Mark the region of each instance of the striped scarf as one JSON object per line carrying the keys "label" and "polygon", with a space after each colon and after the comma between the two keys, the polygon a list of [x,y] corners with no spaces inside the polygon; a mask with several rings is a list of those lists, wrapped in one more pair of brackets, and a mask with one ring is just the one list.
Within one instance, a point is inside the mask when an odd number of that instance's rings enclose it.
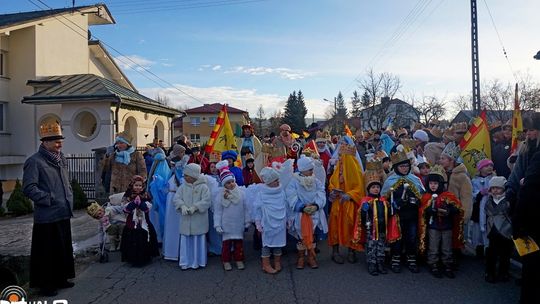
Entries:
{"label": "striped scarf", "polygon": [[64,158],[64,156],[62,152],[57,153],[49,151],[42,145],[40,145],[39,150],[39,152],[43,155],[49,160],[55,164],[60,166],[61,165]]}

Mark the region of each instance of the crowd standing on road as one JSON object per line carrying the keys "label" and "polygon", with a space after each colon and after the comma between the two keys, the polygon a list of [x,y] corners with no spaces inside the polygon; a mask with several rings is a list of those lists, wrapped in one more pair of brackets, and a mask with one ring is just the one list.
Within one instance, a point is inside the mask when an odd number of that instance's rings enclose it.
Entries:
{"label": "crowd standing on road", "polygon": [[[106,205],[98,217],[112,217],[119,208],[125,213],[125,226],[120,244],[123,259],[137,267],[147,263],[160,252],[164,259],[177,261],[181,270],[205,268],[208,255],[220,255],[225,271],[245,268],[244,235],[247,228],[254,226],[254,248],[260,251],[262,270],[270,275],[281,271],[281,256],[288,241],[294,240],[297,251],[296,269],[318,268],[318,247],[326,243],[331,247],[331,260],[338,264],[358,263],[358,251],[365,251],[366,269],[373,276],[388,274],[387,265],[392,273],[401,273],[403,264],[412,273],[421,272],[421,262],[426,261],[430,274],[437,278],[458,276],[459,259],[469,246],[479,258],[486,258],[485,279],[489,284],[510,280],[509,267],[513,249],[512,238],[531,237],[538,241],[539,228],[534,222],[537,207],[534,196],[540,170],[540,114],[524,121],[526,131],[519,149],[511,156],[508,150],[507,126],[492,129],[493,158],[481,153],[475,156],[476,174],[470,174],[462,159],[460,143],[468,128],[467,124],[457,124],[443,130],[435,125],[415,126],[413,130],[399,128],[334,135],[316,128],[305,138],[292,138],[290,125],[282,125],[278,136],[258,138],[249,125],[243,126],[243,134],[237,150],[203,153],[201,147],[184,138],[168,150],[150,143],[144,156],[135,154],[128,135],[120,132],[102,168],[104,188],[123,196],[121,204]],[[522,304],[538,301],[533,289],[540,272],[539,251],[523,257]],[[28,195],[39,202],[49,197],[30,191],[45,182],[36,181],[24,184]],[[122,168],[122,173],[106,172],[114,167]],[[124,177],[112,186],[114,174]],[[103,220],[99,224],[107,230],[111,223]],[[503,168],[507,178],[494,168]],[[244,168],[235,165],[241,158]],[[147,170],[145,161],[152,166]]]}

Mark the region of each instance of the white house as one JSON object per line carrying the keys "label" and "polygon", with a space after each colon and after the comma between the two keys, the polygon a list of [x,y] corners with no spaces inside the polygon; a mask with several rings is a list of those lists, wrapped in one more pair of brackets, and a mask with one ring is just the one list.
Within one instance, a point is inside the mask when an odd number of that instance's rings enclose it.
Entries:
{"label": "white house", "polygon": [[407,126],[412,127],[414,123],[419,121],[419,117],[420,113],[411,105],[397,98],[391,99],[387,97],[382,97],[380,103],[374,106],[361,110],[360,116],[362,128],[364,130],[375,130],[387,127],[390,121],[394,127],[403,127]]}
{"label": "white house", "polygon": [[172,121],[175,116],[181,116],[184,112],[163,105],[138,93],[135,88],[99,41],[92,40],[88,30],[92,26],[116,23],[104,3],[88,6],[0,15],[0,179],[9,180],[22,177],[22,165],[27,157],[36,151],[40,143],[38,134],[39,126],[46,121],[55,120],[61,123],[65,137],[64,152],[68,154],[79,153],[90,153],[91,149],[111,145],[115,133],[128,129],[134,139],[133,144],[141,146],[157,137],[168,143],[172,140]]}

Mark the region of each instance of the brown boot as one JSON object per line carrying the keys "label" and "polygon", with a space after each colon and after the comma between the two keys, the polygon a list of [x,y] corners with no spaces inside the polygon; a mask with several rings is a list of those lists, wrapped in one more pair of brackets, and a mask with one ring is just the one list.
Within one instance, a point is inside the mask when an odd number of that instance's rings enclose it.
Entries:
{"label": "brown boot", "polygon": [[281,255],[274,255],[274,270],[275,268],[276,272],[280,272],[282,270],[281,261]]}
{"label": "brown boot", "polygon": [[262,257],[262,270],[266,273],[271,274],[275,274],[277,271],[273,268],[272,267],[270,263],[270,258],[268,257]]}
{"label": "brown boot", "polygon": [[305,261],[305,250],[302,249],[297,251],[297,264],[296,269],[304,269]]}
{"label": "brown boot", "polygon": [[308,254],[307,261],[308,265],[313,269],[319,268],[316,260],[316,255],[315,250],[316,249],[312,248],[308,250]]}

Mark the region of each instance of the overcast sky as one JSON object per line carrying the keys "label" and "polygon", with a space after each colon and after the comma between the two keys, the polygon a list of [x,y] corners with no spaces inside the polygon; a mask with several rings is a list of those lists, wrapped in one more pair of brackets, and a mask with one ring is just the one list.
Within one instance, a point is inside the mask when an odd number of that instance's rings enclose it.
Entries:
{"label": "overcast sky", "polygon": [[[198,106],[202,103],[225,102],[248,111],[255,117],[257,106],[262,103],[268,116],[284,106],[287,96],[294,90],[302,90],[308,107],[308,116],[323,117],[329,104],[322,99],[331,99],[341,90],[348,103],[354,90],[358,89],[357,80],[363,77],[367,69],[373,68],[375,72],[390,72],[400,77],[403,87],[397,97],[407,100],[408,95],[433,95],[447,99],[471,92],[470,17],[470,1],[461,0],[233,0],[100,0],[107,4],[117,24],[91,27],[92,34],[120,51],[122,55],[110,50],[139,91],[152,98],[159,95],[169,97],[171,105]],[[478,0],[480,64],[480,74],[483,81],[498,79],[504,82],[515,82],[512,72],[530,74],[535,81],[540,81],[540,62],[532,58],[540,49],[540,33],[538,25],[540,0]],[[36,6],[26,0],[1,0],[0,13],[36,10]],[[142,75],[151,76],[122,56],[126,56],[167,81],[156,84]],[[71,0],[41,0],[53,8],[71,6]],[[504,57],[500,41],[505,46],[510,63]],[[75,5],[87,5],[95,2],[78,0]],[[499,40],[487,8],[488,6],[499,34]],[[196,98],[185,96],[177,88]],[[37,0],[31,1],[42,6]]]}

